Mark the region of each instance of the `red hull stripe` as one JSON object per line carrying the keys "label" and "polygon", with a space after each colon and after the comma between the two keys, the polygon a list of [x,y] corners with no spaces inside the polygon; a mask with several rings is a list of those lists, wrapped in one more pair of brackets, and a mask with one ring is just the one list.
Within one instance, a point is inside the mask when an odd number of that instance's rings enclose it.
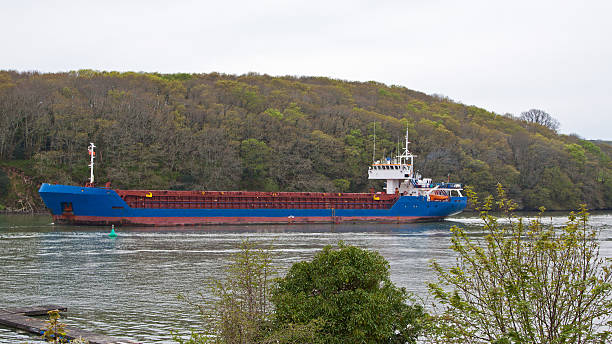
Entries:
{"label": "red hull stripe", "polygon": [[331,216],[319,217],[297,217],[293,218],[281,217],[109,217],[87,216],[74,216],[54,215],[54,220],[58,223],[64,223],[90,225],[121,224],[152,226],[173,226],[196,225],[237,224],[267,224],[316,223],[368,222],[397,223],[407,223],[420,221],[441,219],[441,217],[390,216],[329,217]]}

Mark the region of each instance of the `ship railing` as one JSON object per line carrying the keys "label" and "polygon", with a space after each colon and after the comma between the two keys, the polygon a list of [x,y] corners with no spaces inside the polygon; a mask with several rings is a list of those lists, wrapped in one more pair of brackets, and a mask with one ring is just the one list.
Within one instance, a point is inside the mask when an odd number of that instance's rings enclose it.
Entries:
{"label": "ship railing", "polygon": [[414,181],[412,181],[413,186],[417,188],[433,188],[437,187],[440,189],[462,189],[462,185],[457,183],[431,183],[423,185],[424,184],[418,184]]}
{"label": "ship railing", "polygon": [[439,186],[440,188],[447,189],[461,189],[461,184],[457,183],[435,183],[435,186]]}

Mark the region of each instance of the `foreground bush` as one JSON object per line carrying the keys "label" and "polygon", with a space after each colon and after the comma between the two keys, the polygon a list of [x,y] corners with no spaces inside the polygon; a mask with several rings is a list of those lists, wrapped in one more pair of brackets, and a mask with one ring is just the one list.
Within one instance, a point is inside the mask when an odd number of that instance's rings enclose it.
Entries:
{"label": "foreground bush", "polygon": [[300,262],[293,265],[285,277],[279,280],[272,299],[276,309],[275,322],[281,326],[291,324],[307,324],[313,321],[319,321],[322,325],[318,338],[324,343],[414,343],[421,330],[421,320],[424,314],[421,306],[407,304],[408,295],[405,289],[396,287],[390,280],[389,264],[379,253],[341,244],[338,248],[326,247],[309,262]]}

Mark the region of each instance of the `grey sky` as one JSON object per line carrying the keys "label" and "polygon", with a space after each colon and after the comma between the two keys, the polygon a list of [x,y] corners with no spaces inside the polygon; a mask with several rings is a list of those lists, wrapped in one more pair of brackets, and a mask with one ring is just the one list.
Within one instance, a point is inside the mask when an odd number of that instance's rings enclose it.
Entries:
{"label": "grey sky", "polygon": [[561,122],[562,133],[576,133],[585,138],[612,140],[612,114],[610,107],[612,92],[612,1],[470,1],[425,0],[335,1],[279,1],[271,0],[249,1],[236,0],[216,1],[51,1],[2,1],[0,16],[0,69],[33,70],[52,72],[85,68],[101,70],[176,72],[218,72],[236,74],[255,72],[273,75],[312,75],[363,81],[373,80],[403,86],[428,93],[439,93],[461,102],[497,112],[518,114],[531,108],[538,108],[548,112]]}

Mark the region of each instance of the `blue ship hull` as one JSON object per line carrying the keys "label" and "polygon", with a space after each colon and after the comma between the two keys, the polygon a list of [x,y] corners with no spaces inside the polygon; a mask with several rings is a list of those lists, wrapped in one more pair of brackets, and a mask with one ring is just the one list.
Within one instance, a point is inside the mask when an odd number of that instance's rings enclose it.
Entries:
{"label": "blue ship hull", "polygon": [[162,226],[251,223],[333,223],[366,221],[373,222],[407,222],[439,220],[461,212],[467,205],[467,197],[450,197],[445,201],[428,201],[426,196],[399,196],[389,209],[277,209],[273,208],[257,209],[217,209],[195,208],[187,209],[165,208],[140,208],[132,207],[114,190],[106,188],[45,184],[39,188],[39,194],[50,211],[56,223],[62,223],[92,225],[113,224]]}

